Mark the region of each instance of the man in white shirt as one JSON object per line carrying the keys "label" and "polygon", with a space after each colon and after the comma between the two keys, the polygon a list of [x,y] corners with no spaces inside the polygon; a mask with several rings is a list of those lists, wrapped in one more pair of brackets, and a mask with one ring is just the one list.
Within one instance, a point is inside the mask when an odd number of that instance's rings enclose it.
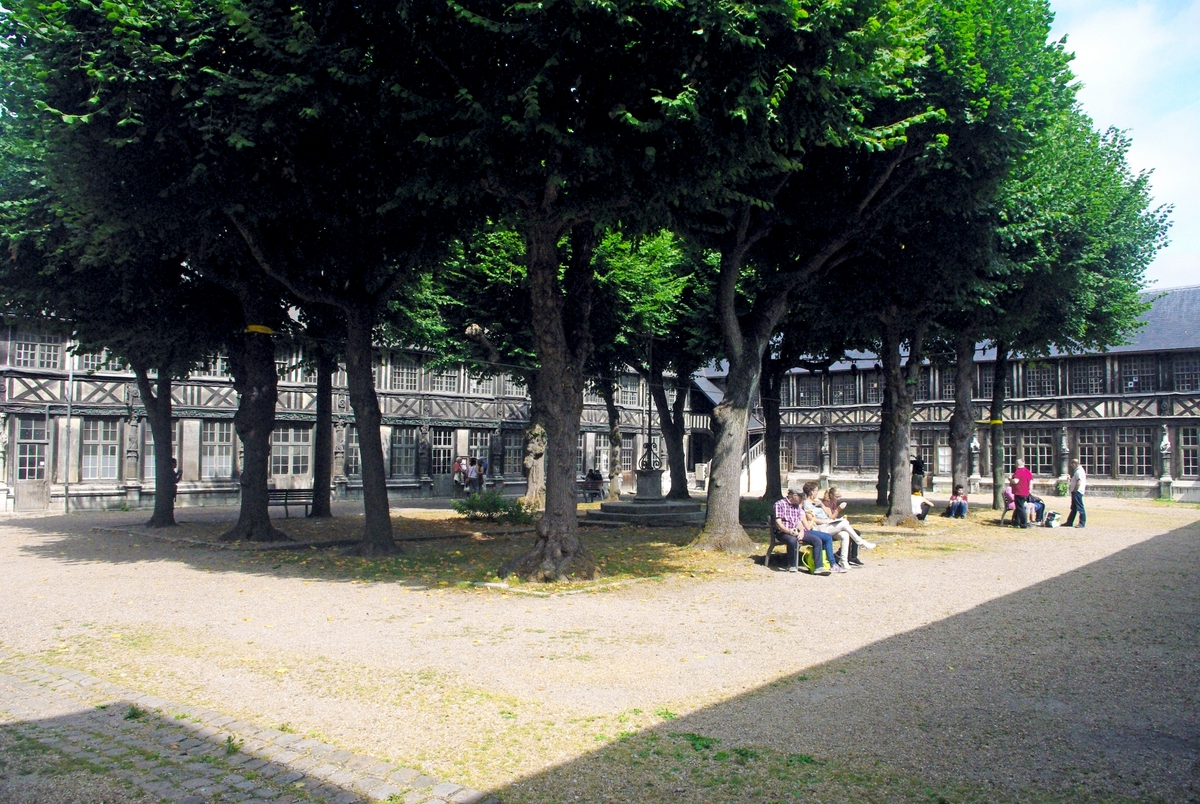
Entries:
{"label": "man in white shirt", "polygon": [[1087,478],[1086,473],[1078,459],[1071,459],[1069,466],[1072,472],[1069,483],[1069,488],[1071,499],[1071,508],[1068,516],[1064,523],[1064,527],[1073,527],[1077,512],[1080,518],[1077,527],[1082,528],[1086,526],[1086,512],[1084,502],[1084,496],[1086,489]]}

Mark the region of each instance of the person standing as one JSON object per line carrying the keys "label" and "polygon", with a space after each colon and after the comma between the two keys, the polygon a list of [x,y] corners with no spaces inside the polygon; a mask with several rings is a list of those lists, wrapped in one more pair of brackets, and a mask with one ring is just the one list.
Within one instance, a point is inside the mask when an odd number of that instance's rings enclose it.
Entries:
{"label": "person standing", "polygon": [[470,457],[468,462],[467,475],[467,482],[470,494],[479,494],[479,469],[476,457]]}
{"label": "person standing", "polygon": [[1016,468],[1010,481],[1013,487],[1015,502],[1013,521],[1014,526],[1025,528],[1030,527],[1028,520],[1026,505],[1032,493],[1032,472],[1026,467],[1024,459],[1018,458]]}
{"label": "person standing", "polygon": [[1077,527],[1082,528],[1086,527],[1086,512],[1084,502],[1084,496],[1086,489],[1087,477],[1086,472],[1078,459],[1072,459],[1069,464],[1072,473],[1069,482],[1069,489],[1071,500],[1071,507],[1070,512],[1065,522],[1065,527],[1073,527],[1077,512],[1079,519]]}

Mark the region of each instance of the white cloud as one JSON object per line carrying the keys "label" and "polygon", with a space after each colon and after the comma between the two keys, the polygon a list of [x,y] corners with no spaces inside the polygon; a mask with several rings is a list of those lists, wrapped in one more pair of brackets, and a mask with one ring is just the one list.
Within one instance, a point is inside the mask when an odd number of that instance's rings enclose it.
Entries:
{"label": "white cloud", "polygon": [[1153,185],[1156,202],[1175,205],[1170,245],[1151,266],[1147,276],[1161,287],[1200,283],[1200,151],[1195,141],[1200,128],[1200,0],[1185,2],[1136,2],[1081,0],[1060,0],[1052,5],[1057,14],[1054,36],[1068,35],[1068,48],[1077,55],[1072,69],[1084,85],[1078,97],[1099,128],[1115,126],[1129,131],[1134,143],[1128,159],[1136,170],[1154,170]]}

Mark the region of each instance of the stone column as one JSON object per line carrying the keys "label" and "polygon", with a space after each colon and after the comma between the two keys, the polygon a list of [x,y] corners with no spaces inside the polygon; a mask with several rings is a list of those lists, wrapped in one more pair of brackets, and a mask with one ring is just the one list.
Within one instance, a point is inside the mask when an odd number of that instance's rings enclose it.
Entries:
{"label": "stone column", "polygon": [[141,494],[142,488],[140,468],[140,449],[142,426],[142,420],[137,415],[130,415],[127,421],[125,430],[126,440],[124,472],[125,505],[131,509],[141,508]]}
{"label": "stone column", "polygon": [[981,486],[980,459],[981,446],[978,437],[978,431],[973,431],[969,449],[969,467],[968,494],[978,494]]}
{"label": "stone column", "polygon": [[1159,485],[1159,499],[1172,499],[1173,479],[1171,473],[1172,446],[1169,437],[1168,425],[1164,423],[1162,427],[1162,435],[1159,447],[1161,466]]}
{"label": "stone column", "polygon": [[[332,469],[335,498],[339,500],[346,499],[348,481],[345,472],[345,452],[346,430],[346,422],[335,422],[333,428],[333,448]],[[339,402],[344,402],[344,395]]]}
{"label": "stone column", "polygon": [[417,442],[417,471],[420,481],[420,490],[419,495],[423,497],[433,497],[433,490],[431,440],[431,430],[429,424],[422,424],[419,428]]}
{"label": "stone column", "polygon": [[829,486],[829,477],[831,468],[830,429],[826,428],[822,431],[820,447],[821,463],[821,468],[819,478],[819,485],[821,489],[827,489]]}
{"label": "stone column", "polygon": [[1060,429],[1059,457],[1060,471],[1057,481],[1059,485],[1069,483],[1069,473],[1068,469],[1069,455],[1069,446],[1067,429],[1064,424]]}

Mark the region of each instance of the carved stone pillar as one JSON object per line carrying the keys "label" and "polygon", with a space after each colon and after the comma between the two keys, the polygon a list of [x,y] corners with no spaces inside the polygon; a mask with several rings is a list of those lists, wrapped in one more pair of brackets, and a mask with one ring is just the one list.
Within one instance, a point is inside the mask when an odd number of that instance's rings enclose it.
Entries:
{"label": "carved stone pillar", "polygon": [[[336,498],[342,500],[346,499],[347,479],[345,472],[345,452],[346,430],[346,422],[335,422],[333,428],[333,447],[332,470],[335,493]],[[339,402],[339,408],[344,400],[344,395]]]}
{"label": "carved stone pillar", "polygon": [[6,413],[0,412],[0,513],[12,513],[14,501],[6,480],[8,476],[7,471],[7,461],[9,441],[8,424],[8,417]]}
{"label": "carved stone pillar", "polygon": [[140,470],[142,418],[131,414],[128,419],[126,426],[126,439],[124,477],[125,500],[126,506],[132,509],[141,507],[141,495],[142,487]]}
{"label": "carved stone pillar", "polygon": [[1060,469],[1058,479],[1058,484],[1069,483],[1069,478],[1068,464],[1069,460],[1069,447],[1067,429],[1064,424],[1060,429],[1059,459]]}
{"label": "carved stone pillar", "polygon": [[423,497],[433,497],[432,460],[431,437],[431,427],[427,424],[422,424],[418,430],[417,447],[417,472],[419,476],[421,488],[419,494]]}
{"label": "carved stone pillar", "polygon": [[830,430],[826,427],[822,432],[820,448],[821,456],[821,469],[819,477],[819,484],[821,489],[827,489],[829,486],[829,476],[831,472]]}
{"label": "carved stone pillar", "polygon": [[1162,428],[1162,435],[1159,446],[1161,467],[1159,483],[1159,497],[1163,499],[1172,499],[1173,480],[1171,470],[1172,446],[1170,441],[1168,424],[1163,423]]}
{"label": "carved stone pillar", "polygon": [[968,494],[977,494],[981,486],[980,459],[981,446],[978,437],[978,431],[973,431],[969,449],[969,464]]}

